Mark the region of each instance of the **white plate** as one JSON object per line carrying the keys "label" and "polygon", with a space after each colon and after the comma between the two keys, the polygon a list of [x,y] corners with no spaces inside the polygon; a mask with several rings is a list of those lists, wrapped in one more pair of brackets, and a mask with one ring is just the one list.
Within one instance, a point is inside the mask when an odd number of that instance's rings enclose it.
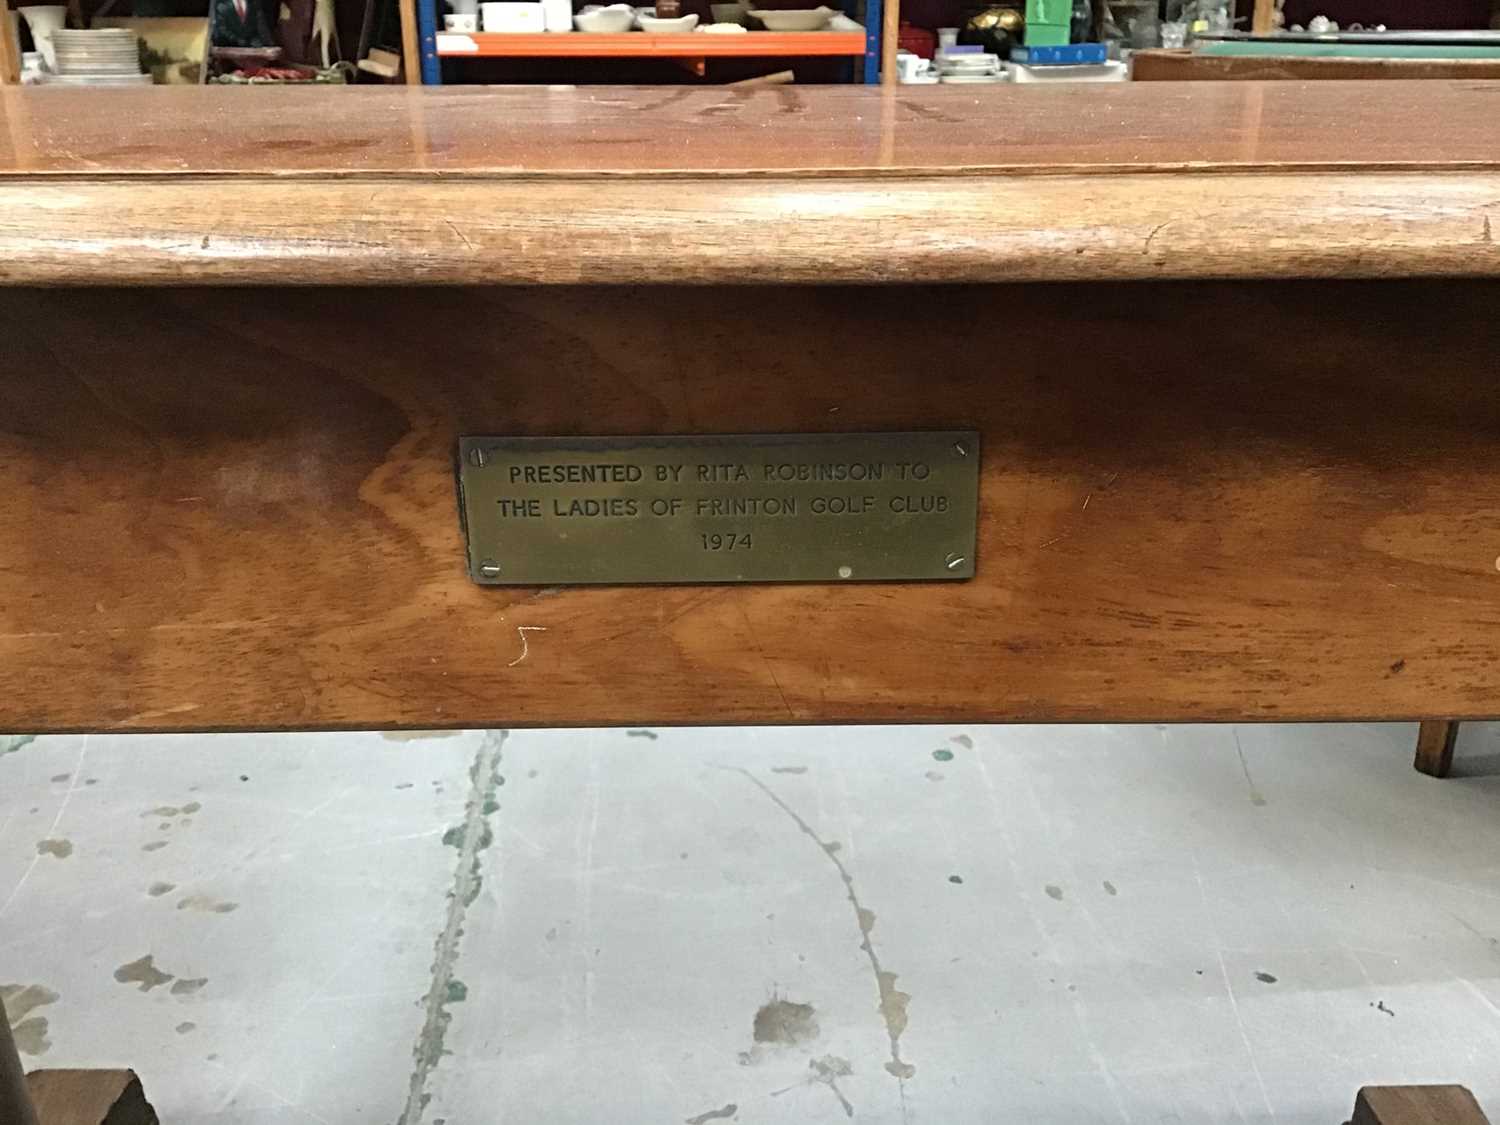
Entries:
{"label": "white plate", "polygon": [[936,65],[942,68],[954,70],[979,70],[990,69],[998,66],[1000,62],[998,56],[991,54],[950,55],[940,54],[936,61]]}
{"label": "white plate", "polygon": [[81,74],[57,74],[43,76],[46,84],[97,86],[147,85],[153,82],[152,76],[148,74],[95,75]]}

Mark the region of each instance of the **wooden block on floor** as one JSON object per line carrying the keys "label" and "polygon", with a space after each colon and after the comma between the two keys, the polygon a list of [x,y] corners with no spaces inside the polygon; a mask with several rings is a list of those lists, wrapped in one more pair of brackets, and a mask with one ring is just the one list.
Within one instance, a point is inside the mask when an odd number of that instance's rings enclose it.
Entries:
{"label": "wooden block on floor", "polygon": [[1359,1090],[1351,1125],[1489,1125],[1489,1120],[1467,1088],[1456,1085],[1366,1087]]}
{"label": "wooden block on floor", "polygon": [[44,1069],[31,1072],[26,1077],[27,1089],[34,1103],[40,1125],[159,1125],[157,1114],[146,1099],[140,1080],[133,1071],[125,1069]]}

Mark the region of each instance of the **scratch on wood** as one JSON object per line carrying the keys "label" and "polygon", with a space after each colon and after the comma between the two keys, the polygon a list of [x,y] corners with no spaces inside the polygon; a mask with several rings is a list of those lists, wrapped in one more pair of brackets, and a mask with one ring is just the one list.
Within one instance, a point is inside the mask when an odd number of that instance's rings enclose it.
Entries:
{"label": "scratch on wood", "polygon": [[1146,255],[1150,253],[1151,245],[1156,236],[1165,228],[1171,224],[1174,220],[1169,219],[1157,224],[1149,233],[1144,242],[1142,250],[1142,255]]}
{"label": "scratch on wood", "polygon": [[526,634],[533,631],[547,631],[547,627],[529,626],[517,626],[517,632],[522,644],[522,652],[506,666],[513,667],[524,661],[529,653],[529,644]]}
{"label": "scratch on wood", "polygon": [[459,227],[451,219],[444,219],[444,221],[453,232],[457,238],[461,241],[471,253],[477,252],[475,247],[471,241],[467,238]]}

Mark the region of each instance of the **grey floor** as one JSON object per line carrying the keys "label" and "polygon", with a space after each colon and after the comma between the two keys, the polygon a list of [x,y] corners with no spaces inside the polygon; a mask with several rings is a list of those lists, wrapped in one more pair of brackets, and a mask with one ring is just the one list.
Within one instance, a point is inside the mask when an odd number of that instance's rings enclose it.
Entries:
{"label": "grey floor", "polygon": [[0,977],[27,1066],[135,1066],[167,1122],[280,1123],[1012,1122],[1343,1122],[1360,1084],[1459,1081],[1500,1109],[1500,728],[1467,727],[1457,778],[1437,783],[1410,770],[1412,726],[910,728],[465,733],[446,737],[340,735],[0,738]]}

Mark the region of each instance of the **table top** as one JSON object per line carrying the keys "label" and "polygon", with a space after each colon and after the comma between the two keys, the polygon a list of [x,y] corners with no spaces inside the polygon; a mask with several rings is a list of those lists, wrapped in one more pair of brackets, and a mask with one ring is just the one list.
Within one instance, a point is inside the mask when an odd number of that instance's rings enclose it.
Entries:
{"label": "table top", "polygon": [[[1490,214],[1500,191],[1500,85],[1479,81],[1424,82],[1156,83],[1061,87],[880,89],[868,87],[301,89],[7,89],[0,93],[0,281],[14,283],[882,281],[1097,277],[1484,275],[1500,272]],[[773,237],[746,239],[747,223]]]}

